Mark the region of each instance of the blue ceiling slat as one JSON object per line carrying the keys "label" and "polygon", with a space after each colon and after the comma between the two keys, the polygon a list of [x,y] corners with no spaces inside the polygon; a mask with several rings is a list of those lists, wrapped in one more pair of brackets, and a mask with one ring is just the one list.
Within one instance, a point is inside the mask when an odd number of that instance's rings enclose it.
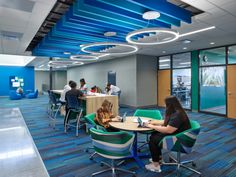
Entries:
{"label": "blue ceiling slat", "polygon": [[126,27],[126,28],[129,27],[131,31],[132,30],[134,30],[145,27],[141,24],[137,22],[133,23],[132,22],[132,21],[127,20],[127,18],[117,15],[111,13],[107,14],[105,13],[104,15],[104,11],[98,10],[100,9],[94,9],[97,11],[95,12],[90,11],[95,8],[91,8],[88,5],[87,7],[84,3],[83,5],[83,0],[80,0],[76,7],[80,7],[79,9],[75,8],[74,15],[82,16],[86,18],[95,19],[97,22],[98,24],[101,20],[101,22],[105,22],[110,24],[114,24],[121,27],[121,28]]}
{"label": "blue ceiling slat", "polygon": [[187,23],[191,23],[191,12],[184,9],[166,1],[167,0],[157,0],[153,1],[149,0],[126,0],[128,1],[143,7],[151,9],[159,12],[169,16],[173,18],[181,20],[186,22]]}
{"label": "blue ceiling slat", "polygon": [[[110,16],[111,14],[115,15],[115,17],[116,19],[118,14],[119,18],[123,17],[125,20],[126,21],[130,22],[133,24],[139,24],[143,27],[142,28],[146,26],[148,22],[148,21],[143,19],[142,16],[143,15],[138,15],[134,13],[132,13],[126,10],[126,11],[122,9],[117,8],[113,6],[110,6],[106,4],[100,2],[96,0],[85,0],[84,2],[89,5],[90,5],[89,8],[92,11],[99,13],[99,11],[103,13],[106,15]],[[168,28],[172,27],[169,24],[155,20],[156,21],[152,21],[152,23],[149,24],[154,27],[155,26]]]}
{"label": "blue ceiling slat", "polygon": [[[34,55],[66,58],[70,57],[62,52],[70,52],[73,54],[81,54],[80,45],[83,44],[97,42],[125,42],[125,36],[131,31],[147,27],[161,27],[170,28],[171,25],[180,26],[180,21],[191,22],[191,14],[184,10],[164,0],[154,0],[156,1],[140,0],[77,0],[44,38],[32,51]],[[160,12],[161,16],[156,20],[151,20],[148,26],[146,21],[142,19],[142,14],[149,10],[155,10]],[[102,46],[98,47],[93,47],[89,50],[98,51],[111,48],[114,46]],[[113,31],[117,32],[117,35],[112,37],[104,37],[104,32]],[[141,37],[147,36],[150,34],[140,35],[135,36],[135,39]]]}
{"label": "blue ceiling slat", "polygon": [[[150,9],[131,3],[127,1],[122,1],[122,4],[120,0],[111,0],[113,1],[107,0],[96,0],[105,4],[109,4],[111,6],[131,12],[140,15],[141,17],[143,13],[149,11]],[[162,15],[156,20],[153,21],[159,21],[170,24],[170,25],[179,26],[180,26],[180,20],[178,20],[174,18],[168,16],[164,14],[160,14]]]}

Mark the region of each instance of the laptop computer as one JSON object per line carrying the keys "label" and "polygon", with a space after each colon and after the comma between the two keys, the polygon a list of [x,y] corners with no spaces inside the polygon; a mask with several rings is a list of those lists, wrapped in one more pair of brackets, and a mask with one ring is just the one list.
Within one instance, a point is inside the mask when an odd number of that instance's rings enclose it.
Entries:
{"label": "laptop computer", "polygon": [[125,122],[126,120],[126,118],[127,112],[125,112],[122,117],[121,120],[121,122]]}

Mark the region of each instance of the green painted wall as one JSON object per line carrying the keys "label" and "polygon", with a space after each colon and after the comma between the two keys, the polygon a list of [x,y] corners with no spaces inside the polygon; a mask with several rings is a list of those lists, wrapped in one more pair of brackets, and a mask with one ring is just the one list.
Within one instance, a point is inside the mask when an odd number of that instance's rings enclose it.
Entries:
{"label": "green painted wall", "polygon": [[198,111],[198,93],[199,95],[198,90],[198,81],[199,83],[198,67],[199,63],[198,62],[198,51],[193,51],[191,52],[192,58],[191,56],[192,60],[192,63],[191,61],[192,67],[191,65],[192,69],[192,79],[191,77],[192,85],[192,110],[194,111]]}

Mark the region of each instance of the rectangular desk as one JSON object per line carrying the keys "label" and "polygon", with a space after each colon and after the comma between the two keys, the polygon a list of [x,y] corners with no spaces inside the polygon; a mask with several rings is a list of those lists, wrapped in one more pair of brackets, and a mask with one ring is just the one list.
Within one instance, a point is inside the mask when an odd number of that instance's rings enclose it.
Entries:
{"label": "rectangular desk", "polygon": [[[105,99],[109,101],[113,104],[113,107],[112,112],[114,116],[120,115],[119,114],[119,109],[118,100],[118,96],[114,95],[108,95],[100,94],[98,95],[88,95],[82,98],[79,98],[83,101],[85,101],[86,113],[87,114],[93,113],[97,111],[101,106],[103,102]],[[54,93],[59,95],[61,94],[63,90],[50,90]]]}

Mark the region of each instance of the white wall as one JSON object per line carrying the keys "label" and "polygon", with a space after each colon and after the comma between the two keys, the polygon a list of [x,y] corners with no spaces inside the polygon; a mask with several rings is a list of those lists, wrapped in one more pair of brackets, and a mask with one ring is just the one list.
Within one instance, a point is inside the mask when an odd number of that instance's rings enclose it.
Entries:
{"label": "white wall", "polygon": [[[63,89],[65,84],[67,83],[67,72],[65,71],[53,71],[53,78],[52,76],[53,81],[52,85],[53,89]],[[36,88],[40,91],[38,92],[42,92],[42,85],[44,84],[48,85],[49,88],[49,71],[35,71],[35,88]]]}
{"label": "white wall", "polygon": [[136,72],[136,57],[137,56],[133,55],[132,56],[128,56],[101,62],[90,64],[68,69],[67,74],[67,81],[72,80],[76,81],[79,85],[79,80],[84,77],[86,81],[89,87],[89,88],[95,85],[99,86],[100,88],[104,89],[107,82],[107,76],[109,71],[113,71],[116,72],[116,83],[118,87],[120,87],[122,92],[121,95],[120,103],[123,104],[132,106],[136,106]]}
{"label": "white wall", "polygon": [[67,72],[65,71],[57,71],[53,72],[53,89],[63,89],[64,87],[67,83]]}
{"label": "white wall", "polygon": [[90,88],[95,85],[99,86],[100,88],[104,88],[107,81],[107,75],[110,70],[116,72],[116,82],[118,87],[122,90],[120,103],[126,105],[137,107],[148,106],[153,105],[157,105],[157,57],[142,55],[133,55],[124,57],[96,63],[89,64],[73,68],[69,68],[67,72],[67,81],[72,80],[76,81],[79,85],[79,80],[84,77],[86,81]]}
{"label": "white wall", "polygon": [[148,106],[153,105],[157,105],[157,57],[153,56],[141,55],[137,55],[137,107]]}
{"label": "white wall", "polygon": [[49,86],[49,72],[47,71],[35,71],[35,89],[38,89],[39,92],[42,92],[42,84],[45,84]]}

